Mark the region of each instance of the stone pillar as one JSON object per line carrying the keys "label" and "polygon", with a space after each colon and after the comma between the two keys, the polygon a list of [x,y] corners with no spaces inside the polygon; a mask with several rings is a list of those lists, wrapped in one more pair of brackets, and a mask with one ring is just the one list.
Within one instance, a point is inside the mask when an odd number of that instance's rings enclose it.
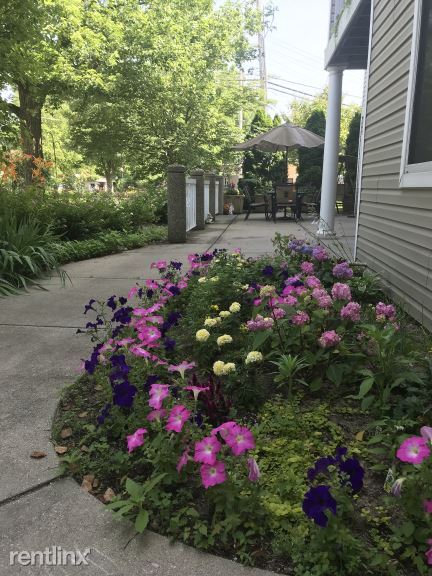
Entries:
{"label": "stone pillar", "polygon": [[186,170],[184,166],[178,165],[170,165],[167,170],[167,184],[168,222],[168,241],[171,243],[185,243],[187,238],[186,227]]}
{"label": "stone pillar", "polygon": [[204,200],[204,170],[199,169],[191,172],[191,177],[195,179],[196,183],[196,230],[205,230]]}
{"label": "stone pillar", "polygon": [[218,175],[217,178],[219,182],[219,213],[223,215],[224,197],[224,180],[225,180],[223,175]]}
{"label": "stone pillar", "polygon": [[215,212],[215,194],[216,192],[215,187],[215,181],[216,177],[214,173],[208,173],[208,178],[210,182],[209,189],[209,212],[212,216],[214,220],[216,215]]}
{"label": "stone pillar", "polygon": [[317,235],[324,237],[334,235],[335,207],[337,192],[338,161],[339,159],[340,135],[341,107],[342,103],[342,92],[343,70],[339,68],[329,68],[329,80],[328,109],[327,113],[323,167],[319,229]]}

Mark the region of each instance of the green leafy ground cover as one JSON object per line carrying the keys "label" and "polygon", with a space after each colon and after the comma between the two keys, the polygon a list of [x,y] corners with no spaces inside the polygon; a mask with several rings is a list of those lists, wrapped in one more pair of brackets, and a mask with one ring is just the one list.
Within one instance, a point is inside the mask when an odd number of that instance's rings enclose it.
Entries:
{"label": "green leafy ground cover", "polygon": [[278,239],[275,256],[256,259],[220,252],[189,257],[190,270],[183,274],[180,263],[158,261],[162,279],[133,287],[127,298],[112,297],[106,302],[90,301],[86,308],[87,329],[95,348],[84,364],[85,372],[74,385],[65,390],[54,423],[53,434],[64,472],[72,475],[119,516],[132,520],[139,533],[147,527],[205,550],[283,573],[306,576],[371,574],[382,575],[428,574],[428,540],[432,535],[429,505],[432,468],[428,436],[431,372],[430,338],[387,300],[373,276],[331,259],[324,249],[291,239]]}

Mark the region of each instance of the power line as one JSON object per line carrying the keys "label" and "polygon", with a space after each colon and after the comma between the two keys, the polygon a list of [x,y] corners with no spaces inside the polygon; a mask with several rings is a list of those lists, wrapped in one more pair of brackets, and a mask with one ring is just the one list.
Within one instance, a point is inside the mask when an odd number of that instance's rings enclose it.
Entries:
{"label": "power line", "polygon": [[[270,78],[283,82],[290,84],[299,85],[311,88],[314,88],[318,90],[324,90],[325,87],[321,87],[304,84],[303,84],[286,79],[274,76],[271,75]],[[361,100],[362,100],[362,97],[355,95],[349,94],[345,94],[345,96],[347,96]]]}

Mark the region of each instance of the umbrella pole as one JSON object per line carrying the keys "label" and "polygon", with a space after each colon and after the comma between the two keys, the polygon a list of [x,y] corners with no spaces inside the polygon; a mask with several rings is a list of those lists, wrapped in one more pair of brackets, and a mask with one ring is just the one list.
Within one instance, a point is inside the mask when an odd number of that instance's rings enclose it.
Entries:
{"label": "umbrella pole", "polygon": [[288,183],[289,167],[288,151],[288,147],[286,147],[285,156],[285,162],[286,166],[285,175],[285,179],[286,183]]}

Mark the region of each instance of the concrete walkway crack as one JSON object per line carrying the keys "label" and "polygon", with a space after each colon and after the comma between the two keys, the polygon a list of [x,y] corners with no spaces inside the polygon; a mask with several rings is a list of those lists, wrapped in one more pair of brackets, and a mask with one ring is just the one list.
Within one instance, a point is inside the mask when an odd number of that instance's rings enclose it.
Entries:
{"label": "concrete walkway crack", "polygon": [[48,480],[46,480],[28,489],[13,495],[2,500],[0,500],[0,508],[14,501],[19,499],[24,496],[32,494],[53,483],[65,477],[60,474],[59,475]]}

